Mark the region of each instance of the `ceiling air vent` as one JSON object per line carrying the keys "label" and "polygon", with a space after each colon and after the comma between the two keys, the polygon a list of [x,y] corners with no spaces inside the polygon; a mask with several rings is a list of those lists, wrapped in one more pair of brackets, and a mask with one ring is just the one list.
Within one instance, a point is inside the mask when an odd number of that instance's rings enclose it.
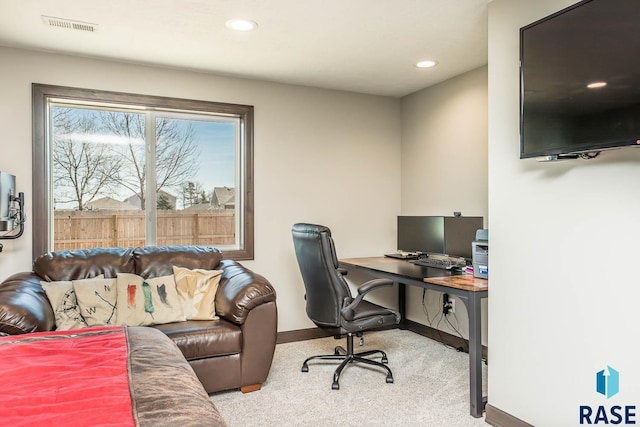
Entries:
{"label": "ceiling air vent", "polygon": [[98,29],[98,24],[94,24],[86,22],[78,21],[42,15],[42,19],[45,24],[46,25],[54,27],[91,32],[96,32]]}

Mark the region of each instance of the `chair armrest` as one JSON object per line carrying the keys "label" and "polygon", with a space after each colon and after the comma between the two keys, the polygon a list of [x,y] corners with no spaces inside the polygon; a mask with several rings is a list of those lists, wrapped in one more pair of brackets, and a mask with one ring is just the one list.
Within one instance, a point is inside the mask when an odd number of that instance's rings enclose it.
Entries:
{"label": "chair armrest", "polygon": [[394,281],[387,279],[374,279],[366,282],[360,285],[357,290],[358,294],[363,296],[374,289],[380,287],[388,287],[393,285]]}
{"label": "chair armrest", "polygon": [[223,270],[219,287],[216,294],[215,303],[216,313],[220,316],[241,326],[245,321],[249,312],[256,307],[269,302],[276,300],[276,292],[272,285],[262,276],[255,273],[236,262],[232,260],[223,260],[217,268]]}
{"label": "chair armrest", "polygon": [[348,304],[341,309],[341,313],[345,320],[349,321],[353,320],[355,315],[355,311],[357,307],[361,302],[364,298],[367,293],[377,288],[382,287],[387,287],[392,286],[394,282],[389,279],[374,279],[364,283],[358,287],[358,294],[354,300],[344,302]]}
{"label": "chair armrest", "polygon": [[51,330],[55,327],[55,318],[53,310],[43,288],[40,286],[41,277],[31,272],[16,273],[0,283],[0,335],[12,335]]}

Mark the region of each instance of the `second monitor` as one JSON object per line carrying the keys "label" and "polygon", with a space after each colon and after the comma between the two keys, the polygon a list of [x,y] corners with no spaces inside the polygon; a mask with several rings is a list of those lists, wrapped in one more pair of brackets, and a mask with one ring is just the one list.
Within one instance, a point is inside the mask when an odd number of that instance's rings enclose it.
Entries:
{"label": "second monitor", "polygon": [[397,250],[411,252],[436,253],[472,259],[472,243],[475,239],[476,230],[483,228],[483,218],[458,216],[453,217],[443,216],[398,216]]}

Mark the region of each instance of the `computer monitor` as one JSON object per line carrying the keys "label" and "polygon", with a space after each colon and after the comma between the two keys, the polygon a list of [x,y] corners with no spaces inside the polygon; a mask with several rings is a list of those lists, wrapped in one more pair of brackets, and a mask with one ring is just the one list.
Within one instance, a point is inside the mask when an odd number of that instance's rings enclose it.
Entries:
{"label": "computer monitor", "polygon": [[397,240],[398,250],[410,252],[436,253],[472,259],[472,243],[475,239],[476,230],[483,228],[483,217],[473,217],[416,216],[398,216],[397,233]]}

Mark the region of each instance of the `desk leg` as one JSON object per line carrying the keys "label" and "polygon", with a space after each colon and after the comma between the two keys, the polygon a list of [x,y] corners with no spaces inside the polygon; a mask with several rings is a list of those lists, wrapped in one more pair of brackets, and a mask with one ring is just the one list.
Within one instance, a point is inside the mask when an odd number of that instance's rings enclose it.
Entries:
{"label": "desk leg", "polygon": [[482,391],[482,367],[481,322],[481,297],[474,292],[470,292],[469,299],[467,305],[469,320],[469,351],[470,385],[470,414],[474,417],[478,418],[482,416],[485,404],[483,400]]}
{"label": "desk leg", "polygon": [[401,318],[399,325],[400,329],[406,329],[406,284],[398,282],[398,310],[400,314]]}

